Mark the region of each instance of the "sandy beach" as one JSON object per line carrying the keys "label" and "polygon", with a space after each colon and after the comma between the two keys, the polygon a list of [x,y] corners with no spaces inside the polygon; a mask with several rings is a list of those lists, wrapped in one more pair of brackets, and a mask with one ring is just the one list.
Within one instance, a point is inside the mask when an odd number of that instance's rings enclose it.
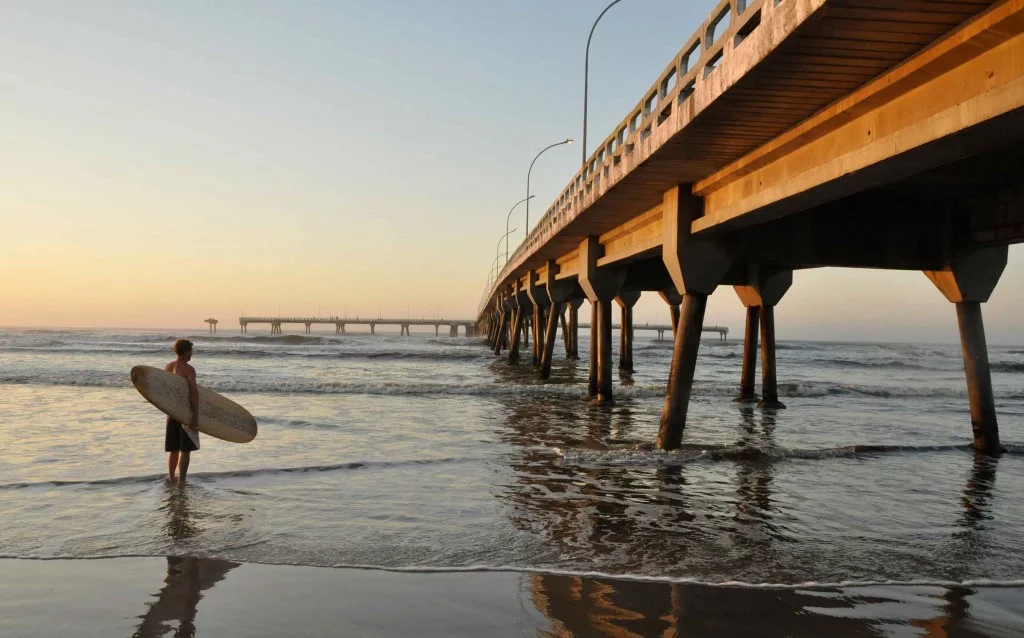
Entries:
{"label": "sandy beach", "polygon": [[1024,587],[891,586],[759,588],[682,584],[537,573],[495,572],[420,573],[246,564],[214,559],[170,557],[81,560],[2,560],[3,583],[0,595],[0,635],[13,637],[204,636],[534,636],[1016,636],[1024,632]]}

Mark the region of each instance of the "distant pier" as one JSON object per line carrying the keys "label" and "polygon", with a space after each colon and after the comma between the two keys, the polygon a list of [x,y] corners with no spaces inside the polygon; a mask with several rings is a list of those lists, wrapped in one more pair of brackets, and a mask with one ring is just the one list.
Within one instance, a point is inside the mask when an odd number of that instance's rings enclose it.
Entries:
{"label": "distant pier", "polygon": [[346,317],[290,317],[254,316],[252,317],[239,317],[240,332],[247,335],[249,324],[269,324],[271,334],[283,334],[283,326],[287,324],[297,324],[305,326],[305,334],[310,334],[313,325],[334,325],[336,334],[345,334],[348,325],[364,325],[369,326],[371,334],[375,334],[376,327],[382,325],[399,326],[401,335],[410,335],[410,326],[435,326],[435,335],[440,336],[440,326],[448,326],[450,338],[459,336],[459,327],[463,328],[463,335],[469,337],[478,335],[476,320],[457,320],[440,318],[428,319],[410,319]]}
{"label": "distant pier", "polygon": [[[656,331],[658,340],[663,340],[665,333],[673,334],[673,326],[668,324],[655,324],[645,323],[643,324],[635,324],[631,327],[633,331]],[[719,341],[727,341],[729,330],[728,326],[708,325],[702,326],[702,332],[714,332],[719,334]],[[612,324],[612,330],[621,330],[620,324]],[[579,327],[589,329],[590,323],[579,324]]]}
{"label": "distant pier", "polygon": [[208,318],[203,321],[209,325],[209,333],[213,334],[217,333],[217,324],[220,322],[215,318]]}

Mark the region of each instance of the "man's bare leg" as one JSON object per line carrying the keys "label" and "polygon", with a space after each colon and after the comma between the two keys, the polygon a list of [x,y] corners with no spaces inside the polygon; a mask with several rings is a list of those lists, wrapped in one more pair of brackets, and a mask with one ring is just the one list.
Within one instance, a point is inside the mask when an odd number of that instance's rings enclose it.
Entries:
{"label": "man's bare leg", "polygon": [[190,460],[190,451],[183,450],[180,454],[179,471],[180,482],[185,483]]}
{"label": "man's bare leg", "polygon": [[168,462],[168,480],[172,482],[175,481],[175,470],[178,464],[179,460],[179,451],[173,451],[169,453]]}

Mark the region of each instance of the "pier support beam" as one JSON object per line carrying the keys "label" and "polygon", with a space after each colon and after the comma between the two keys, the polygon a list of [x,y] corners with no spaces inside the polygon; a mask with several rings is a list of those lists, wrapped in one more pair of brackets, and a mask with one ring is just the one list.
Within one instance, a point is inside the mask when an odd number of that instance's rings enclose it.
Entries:
{"label": "pier support beam", "polygon": [[1002,451],[994,402],[981,307],[989,298],[1006,266],[1008,249],[1004,246],[973,251],[953,259],[943,271],[924,271],[926,275],[956,308],[970,407],[974,445],[979,452],[995,455]]}
{"label": "pier support beam", "polygon": [[659,296],[669,305],[670,313],[670,317],[673,334],[675,333],[678,327],[680,314],[680,306],[682,302],[682,295],[674,289],[659,291]]}
{"label": "pier support beam", "polygon": [[566,316],[566,312],[567,304],[563,304],[562,312],[560,313],[559,318],[563,339],[563,344],[566,354],[566,358],[569,358],[571,351],[571,347],[570,338]]}
{"label": "pier support beam", "polygon": [[553,301],[547,312],[547,317],[546,326],[544,332],[544,340],[541,358],[540,379],[547,379],[550,375],[554,345],[556,338],[558,319],[561,315],[562,306],[561,302]]}
{"label": "pier support beam", "polygon": [[545,331],[548,312],[551,305],[551,300],[547,288],[543,286],[543,282],[539,280],[539,276],[537,270],[530,270],[527,275],[527,283],[526,292],[533,306],[533,329],[534,333],[533,354],[533,365],[538,367],[542,365],[543,350],[546,342]]}
{"label": "pier support beam", "polygon": [[756,306],[747,306],[746,311],[746,318],[742,367],[740,389],[740,394],[734,401],[744,403],[752,403],[757,401],[755,390],[755,380],[758,343],[758,336],[760,312],[760,308]]}
{"label": "pier support beam", "polygon": [[630,374],[634,371],[633,366],[633,308],[641,296],[640,290],[622,290],[615,299],[620,308],[620,348],[619,371],[624,374]]}
{"label": "pier support beam", "polygon": [[[792,285],[792,271],[751,265],[748,269],[747,284],[734,286],[735,292],[747,309],[747,322],[744,345],[744,357],[740,396],[736,400],[745,402],[753,400],[754,357],[757,349],[757,325],[760,324],[761,341],[762,397],[757,407],[769,409],[785,409],[785,405],[779,401],[777,387],[774,309]],[[756,310],[757,316],[752,316]]]}
{"label": "pier support beam", "polygon": [[584,297],[578,297],[574,296],[568,301],[569,309],[569,332],[568,336],[570,348],[567,352],[567,357],[575,360],[579,359],[578,345],[579,341],[579,314],[578,312],[584,301]]}
{"label": "pier support beam", "polygon": [[776,355],[774,305],[765,305],[760,308],[761,349],[762,369],[762,399],[757,404],[759,408],[774,409],[785,409],[786,407],[778,398],[776,366]]}
{"label": "pier support beam", "polygon": [[[570,281],[557,279],[557,274],[560,268],[554,260],[547,260],[544,283],[544,289],[550,304],[547,311],[547,320],[544,335],[544,343],[542,351],[540,376],[543,380],[550,376],[556,333],[559,319],[562,318],[564,325],[563,310],[565,305],[576,291],[576,284]],[[565,329],[563,324],[563,334]]]}
{"label": "pier support beam", "polygon": [[599,271],[597,263],[602,248],[597,237],[588,237],[581,241],[578,260],[579,266],[579,284],[593,306],[591,328],[590,389],[596,403],[609,404],[613,402],[612,385],[612,374],[611,305],[614,299],[620,292],[626,276],[624,271],[605,269]]}
{"label": "pier support beam", "polygon": [[675,329],[673,356],[657,442],[659,448],[669,450],[678,448],[681,444],[692,386],[702,330],[707,298],[723,280],[731,265],[731,259],[715,238],[693,237],[690,231],[692,222],[703,213],[703,201],[692,195],[686,187],[676,187],[664,193],[662,206],[663,230],[662,258],[676,291],[683,294],[682,306],[678,325]]}
{"label": "pier support beam", "polygon": [[518,362],[520,354],[520,344],[523,337],[527,332],[524,325],[526,317],[533,310],[530,306],[519,302],[518,306],[513,316],[512,337],[509,354],[509,362],[514,364]]}
{"label": "pier support beam", "polygon": [[495,339],[494,350],[494,355],[500,355],[503,345],[505,331],[506,315],[506,311],[502,310],[499,315],[498,319],[497,332]]}
{"label": "pier support beam", "polygon": [[708,294],[685,294],[680,315],[680,324],[674,335],[674,345],[668,385],[658,436],[657,445],[660,449],[668,450],[677,449],[681,444],[693,382]]}

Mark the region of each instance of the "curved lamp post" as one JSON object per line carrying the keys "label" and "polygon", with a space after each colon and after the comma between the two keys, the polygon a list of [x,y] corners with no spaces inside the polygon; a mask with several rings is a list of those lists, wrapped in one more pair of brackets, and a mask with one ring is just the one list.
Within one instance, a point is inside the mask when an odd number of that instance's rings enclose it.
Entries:
{"label": "curved lamp post", "polygon": [[[516,231],[518,229],[512,229],[504,234],[498,241],[496,248],[496,258],[493,263],[494,268],[495,272],[494,276],[497,277],[497,264],[498,260],[501,256],[500,249],[502,240],[507,240],[507,238],[511,233]],[[507,263],[507,256],[506,261]]]}
{"label": "curved lamp post", "polygon": [[589,51],[592,37],[598,23],[609,9],[622,0],[612,0],[599,15],[593,24],[587,42],[585,56],[585,81],[584,94],[583,117],[582,156],[582,165],[586,167],[587,159],[587,128],[588,94],[589,56]]}
{"label": "curved lamp post", "polygon": [[514,205],[507,214],[506,225],[506,234],[504,235],[505,243],[505,262],[507,263],[509,253],[508,238],[511,233],[516,230],[509,231],[508,228],[512,212],[521,204],[528,201],[534,197],[532,195],[521,200]]}
{"label": "curved lamp post", "polygon": [[535,157],[531,163],[528,172],[527,181],[526,216],[526,224],[524,238],[529,234],[529,200],[532,196],[530,194],[530,177],[534,164],[543,153],[550,149],[561,145],[572,144],[574,140],[571,138],[567,138],[567,139],[550,145],[541,150]]}

